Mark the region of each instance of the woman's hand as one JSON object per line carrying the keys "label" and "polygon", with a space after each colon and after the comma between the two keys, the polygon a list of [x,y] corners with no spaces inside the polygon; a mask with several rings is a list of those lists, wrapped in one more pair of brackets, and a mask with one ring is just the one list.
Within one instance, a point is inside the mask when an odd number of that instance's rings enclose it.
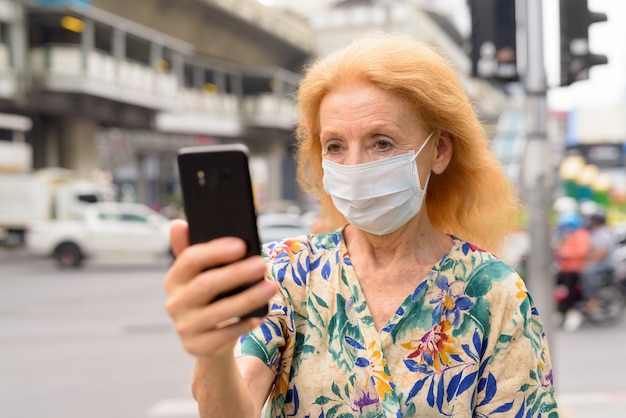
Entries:
{"label": "woman's hand", "polygon": [[[266,266],[262,257],[256,256],[241,260],[245,253],[245,241],[232,237],[218,239],[205,243],[189,246],[188,237],[188,228],[186,222],[176,220],[171,227],[170,236],[173,251],[177,258],[169,270],[164,282],[167,295],[166,309],[172,318],[184,348],[193,355],[200,358],[210,358],[225,354],[232,355],[232,350],[238,338],[260,324],[263,318],[254,318],[238,319],[252,310],[268,304],[269,300],[277,291],[275,283],[263,280],[249,288],[232,296],[215,300],[219,294],[241,286],[256,282],[264,276]],[[208,267],[223,266],[204,271]]]}

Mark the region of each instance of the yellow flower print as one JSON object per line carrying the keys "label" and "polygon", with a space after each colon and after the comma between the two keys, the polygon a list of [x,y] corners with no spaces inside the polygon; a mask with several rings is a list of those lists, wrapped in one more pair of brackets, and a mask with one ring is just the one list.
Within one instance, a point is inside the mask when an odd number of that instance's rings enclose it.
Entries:
{"label": "yellow flower print", "polygon": [[368,370],[370,378],[376,389],[379,398],[384,401],[387,395],[392,395],[391,378],[387,371],[387,363],[380,349],[377,349],[376,341],[372,341],[368,347],[366,357],[360,357],[356,359],[355,364],[358,367],[366,368]]}
{"label": "yellow flower print", "polygon": [[525,299],[527,296],[527,291],[525,287],[524,283],[521,279],[521,278],[516,281],[516,287],[520,290],[516,293],[516,297],[520,299]]}

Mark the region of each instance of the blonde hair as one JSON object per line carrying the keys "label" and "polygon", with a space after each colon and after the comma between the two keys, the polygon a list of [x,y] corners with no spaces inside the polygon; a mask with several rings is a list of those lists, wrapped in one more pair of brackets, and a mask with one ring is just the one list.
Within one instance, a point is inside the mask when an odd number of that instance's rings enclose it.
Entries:
{"label": "blonde hair", "polygon": [[319,108],[322,100],[326,94],[341,86],[354,81],[365,81],[379,88],[397,95],[411,105],[426,131],[437,130],[448,132],[452,140],[453,157],[443,173],[431,176],[425,201],[429,217],[433,225],[443,232],[457,236],[487,250],[498,253],[506,235],[519,224],[520,205],[512,186],[504,174],[501,163],[490,149],[487,136],[457,75],[449,63],[433,49],[406,36],[376,33],[361,37],[345,47],[316,62],[307,69],[296,96],[300,119],[296,131],[297,140],[298,182],[302,189],[313,194],[319,201],[324,228],[329,229],[343,226],[347,221],[335,208],[330,197],[323,189],[322,151],[320,141]]}

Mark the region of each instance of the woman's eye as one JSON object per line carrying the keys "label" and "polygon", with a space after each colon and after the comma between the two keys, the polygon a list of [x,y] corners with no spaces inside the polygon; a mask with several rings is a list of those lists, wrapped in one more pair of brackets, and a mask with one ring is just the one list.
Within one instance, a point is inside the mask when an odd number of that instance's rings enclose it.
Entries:
{"label": "woman's eye", "polygon": [[335,143],[330,143],[326,145],[325,149],[327,153],[335,153],[340,151],[341,150],[341,146],[339,144]]}
{"label": "woman's eye", "polygon": [[391,144],[388,140],[380,139],[378,140],[377,140],[375,144],[375,148],[378,150],[386,150],[390,148],[391,148]]}

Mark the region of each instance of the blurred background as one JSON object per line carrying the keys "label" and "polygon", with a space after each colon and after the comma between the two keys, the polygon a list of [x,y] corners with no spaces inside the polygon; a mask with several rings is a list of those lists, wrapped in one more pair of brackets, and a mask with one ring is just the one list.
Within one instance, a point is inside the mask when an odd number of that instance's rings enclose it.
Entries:
{"label": "blurred background", "polygon": [[[262,241],[307,233],[314,227],[317,207],[295,184],[294,137],[296,114],[292,99],[305,65],[372,29],[408,33],[436,46],[455,66],[513,186],[532,210],[508,243],[507,260],[522,270],[537,238],[546,245],[533,247],[548,255],[551,244],[543,233],[554,228],[559,209],[551,204],[564,197],[574,202],[594,201],[605,209],[609,226],[619,231],[626,219],[626,175],[624,155],[626,127],[626,2],[606,0],[99,0],[0,0],[0,417],[190,417],[196,410],[187,390],[192,361],[183,353],[164,314],[161,281],[170,260],[167,231],[171,219],[183,216],[175,157],[179,147],[239,142],[251,149],[251,169]],[[600,367],[597,346],[607,344],[606,361],[626,342],[626,326],[621,320],[604,327],[586,323],[573,334],[551,325],[552,266],[550,256],[534,266],[546,275],[532,284],[538,296],[550,336],[564,416],[623,416],[626,409],[626,387],[621,378],[626,366]],[[529,146],[529,139],[541,139],[540,152]],[[542,197],[537,208],[532,198],[538,194]]]}

